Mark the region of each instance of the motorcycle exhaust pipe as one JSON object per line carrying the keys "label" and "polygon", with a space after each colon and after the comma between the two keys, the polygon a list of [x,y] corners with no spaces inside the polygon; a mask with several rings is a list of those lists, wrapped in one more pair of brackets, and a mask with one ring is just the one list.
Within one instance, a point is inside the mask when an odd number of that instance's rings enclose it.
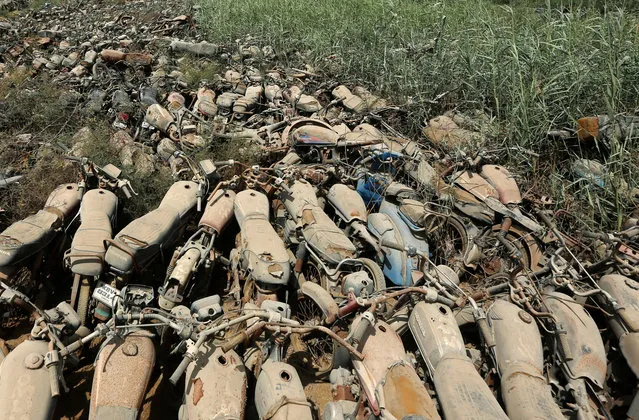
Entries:
{"label": "motorcycle exhaust pipe", "polygon": [[415,307],[409,319],[409,328],[427,365],[431,377],[434,383],[440,405],[446,418],[465,418],[469,413],[473,413],[473,419],[504,419],[508,418],[486,383],[481,377],[467,355],[463,339],[454,316],[449,308],[441,304],[420,302]]}

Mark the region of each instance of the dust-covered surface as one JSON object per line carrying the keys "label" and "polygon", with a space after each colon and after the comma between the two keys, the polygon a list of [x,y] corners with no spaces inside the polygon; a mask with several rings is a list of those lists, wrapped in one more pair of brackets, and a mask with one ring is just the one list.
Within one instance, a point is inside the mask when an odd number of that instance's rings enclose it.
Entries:
{"label": "dust-covered surface", "polygon": [[[610,117],[603,108],[568,127],[551,130],[540,144],[511,144],[512,128],[490,109],[461,112],[453,105],[435,107],[442,115],[429,115],[418,128],[415,124],[415,103],[394,103],[365,82],[338,80],[339,72],[304,51],[288,51],[251,36],[228,42],[209,43],[197,21],[202,13],[188,2],[110,1],[35,3],[7,2],[0,22],[0,229],[39,211],[57,184],[82,181],[81,166],[64,157],[87,158],[97,166],[113,163],[122,169],[121,179],[128,179],[137,195],[120,202],[115,231],[157,206],[168,187],[191,169],[181,152],[198,159],[242,161],[242,170],[225,169],[220,176],[236,189],[251,187],[271,193],[281,184],[303,178],[318,185],[334,176],[357,187],[358,167],[381,173],[394,165],[390,180],[410,184],[419,199],[430,204],[401,210],[427,234],[428,258],[451,267],[460,280],[459,286],[437,289],[451,304],[468,308],[471,295],[486,311],[496,298],[513,300],[536,317],[543,332],[567,327],[550,323],[542,296],[556,289],[579,296],[604,274],[619,273],[637,279],[636,233],[639,192],[634,174],[637,162],[631,146],[639,127],[639,118],[628,112]],[[593,317],[594,332],[604,340],[609,368],[598,396],[602,408],[616,414],[626,411],[636,379],[623,374],[629,371],[609,322],[611,306],[596,299],[576,297]],[[167,380],[181,359],[168,353],[164,336],[139,418],[175,418],[184,396],[183,385],[173,386]],[[37,303],[48,308],[68,299],[73,277],[62,261],[62,252],[69,247],[79,220],[64,220],[53,250],[55,257],[45,256]],[[80,419],[88,415],[97,342],[81,351],[77,367],[68,362],[64,375],[69,390],[59,398],[55,418]],[[352,373],[337,386],[328,382],[327,377],[300,369],[304,390],[315,415],[337,397],[358,398],[358,416],[369,415],[373,405]],[[575,398],[561,370],[562,356],[551,332],[543,340],[547,363],[539,368],[551,381],[554,401],[566,412],[576,413]],[[467,354],[502,406],[505,392],[499,390],[500,380],[476,330],[460,321]],[[412,365],[426,385],[421,395],[437,395],[417,344],[405,332],[403,339],[407,351],[390,365]],[[10,311],[0,333],[10,351],[29,336],[30,322],[22,313]],[[285,173],[284,180],[268,175],[270,170],[246,169],[252,164],[270,166],[286,155],[290,147],[306,165]],[[158,286],[164,278],[173,248],[167,250],[135,280]],[[304,361],[332,351],[332,340],[306,334],[300,352]],[[303,274],[331,291],[342,308],[356,301],[342,289],[328,286],[317,265],[305,264]],[[238,242],[240,227],[233,221],[215,245],[224,259]],[[216,294],[239,273],[216,264]],[[287,242],[291,235],[285,222],[286,212],[275,212],[270,223]],[[270,294],[246,281],[242,290],[247,300],[280,297]],[[348,336],[351,319],[346,314],[331,325],[333,334]],[[254,399],[255,378],[249,373],[247,418],[256,417]],[[334,140],[338,160],[312,142]],[[385,303],[375,314],[393,324],[392,303]],[[390,162],[366,169],[368,160],[390,153]],[[376,298],[402,288],[388,283],[375,291]],[[181,245],[196,228],[192,219],[177,242]],[[515,155],[528,166],[503,168]],[[541,221],[541,214],[550,215],[557,227],[555,231]],[[496,182],[486,172],[486,163],[503,176]],[[306,212],[298,230],[316,221]],[[310,307],[308,316],[306,321],[316,323],[317,307]],[[354,232],[346,230],[358,247],[366,248]],[[381,251],[367,249],[367,258],[380,258]],[[325,210],[336,220],[339,212],[327,205]],[[297,302],[294,316],[301,317],[303,305]],[[562,248],[556,244],[558,230],[564,240]],[[237,346],[245,350],[251,340],[245,339]],[[529,282],[534,274],[539,281],[533,288]],[[226,332],[238,334],[244,326]],[[393,155],[400,144],[402,156]]]}

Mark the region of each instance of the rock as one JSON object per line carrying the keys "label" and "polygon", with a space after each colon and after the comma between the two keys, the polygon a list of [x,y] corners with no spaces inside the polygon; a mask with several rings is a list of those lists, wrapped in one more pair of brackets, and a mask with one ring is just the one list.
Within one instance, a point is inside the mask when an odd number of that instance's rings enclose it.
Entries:
{"label": "rock", "polygon": [[178,52],[183,52],[190,53],[195,55],[211,57],[215,57],[219,50],[218,46],[203,41],[199,43],[192,43],[176,40],[171,42],[170,47],[173,51]]}
{"label": "rock", "polygon": [[124,130],[120,130],[113,133],[109,141],[111,146],[115,151],[118,154],[122,149],[126,145],[134,142],[133,138]]}
{"label": "rock", "polygon": [[74,134],[71,140],[72,147],[70,154],[77,157],[83,157],[88,155],[90,144],[98,141],[90,127],[84,126]]}

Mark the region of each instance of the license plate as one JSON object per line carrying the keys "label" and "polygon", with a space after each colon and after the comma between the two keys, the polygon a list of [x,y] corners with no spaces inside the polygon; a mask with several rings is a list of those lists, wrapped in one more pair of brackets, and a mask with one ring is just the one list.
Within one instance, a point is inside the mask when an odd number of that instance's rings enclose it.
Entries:
{"label": "license plate", "polygon": [[105,283],[100,282],[94,290],[92,297],[109,308],[113,308],[115,299],[119,294],[119,290]]}

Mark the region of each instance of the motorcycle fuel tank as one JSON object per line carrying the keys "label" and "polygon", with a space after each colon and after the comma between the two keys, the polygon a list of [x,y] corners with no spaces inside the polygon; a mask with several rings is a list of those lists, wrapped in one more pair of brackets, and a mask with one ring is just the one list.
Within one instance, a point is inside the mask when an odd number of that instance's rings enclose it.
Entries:
{"label": "motorcycle fuel tank", "polygon": [[124,339],[110,342],[101,349],[96,362],[91,393],[89,420],[95,420],[106,419],[133,420],[137,418],[151,375],[155,362],[155,347],[149,333],[141,331],[128,334]]}
{"label": "motorcycle fuel tank", "polygon": [[452,311],[444,305],[420,302],[415,307],[409,318],[409,328],[425,361],[436,389],[438,400],[446,419],[504,419],[508,418],[493,395],[487,384],[480,376],[470,359],[466,354],[465,344]]}
{"label": "motorcycle fuel tank", "polygon": [[561,410],[552,397],[551,390],[543,374],[544,361],[541,335],[532,316],[511,302],[499,299],[494,302],[487,313],[488,323],[495,342],[494,353],[501,380],[502,397],[505,403],[507,412],[510,419],[564,419]]}

